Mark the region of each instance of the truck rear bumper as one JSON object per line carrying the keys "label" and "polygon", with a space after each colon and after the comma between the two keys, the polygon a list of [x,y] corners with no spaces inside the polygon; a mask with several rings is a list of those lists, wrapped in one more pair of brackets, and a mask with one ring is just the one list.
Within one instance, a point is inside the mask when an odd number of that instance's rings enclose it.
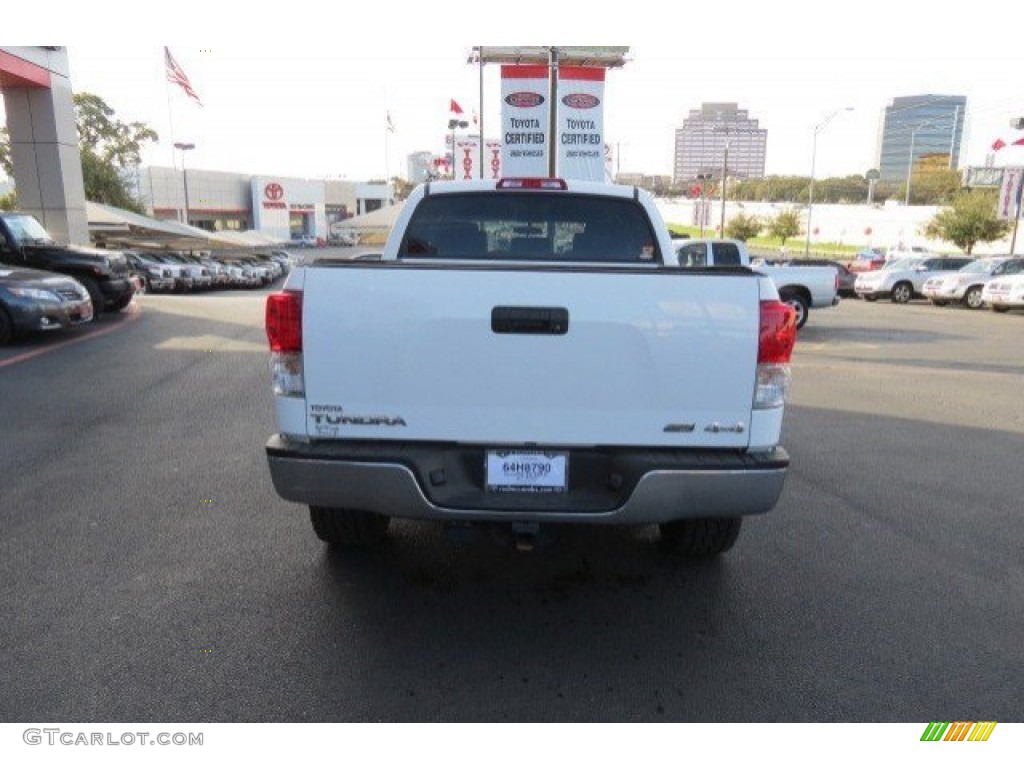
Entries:
{"label": "truck rear bumper", "polygon": [[782,447],[759,455],[735,451],[614,449],[570,449],[570,491],[562,494],[490,493],[483,489],[484,448],[443,444],[403,443],[388,444],[367,442],[304,444],[273,436],[266,445],[271,476],[277,493],[284,499],[314,506],[370,511],[398,518],[457,521],[525,521],[571,523],[650,524],[695,517],[734,517],[765,513],[777,504],[790,460]]}

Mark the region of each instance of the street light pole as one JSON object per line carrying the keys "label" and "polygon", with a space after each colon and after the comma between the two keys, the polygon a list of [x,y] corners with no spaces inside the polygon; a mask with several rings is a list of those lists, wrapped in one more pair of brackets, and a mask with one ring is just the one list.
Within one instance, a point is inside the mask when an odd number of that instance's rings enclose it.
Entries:
{"label": "street light pole", "polygon": [[455,181],[456,175],[456,128],[466,129],[468,126],[468,121],[460,120],[453,118],[449,120],[449,128],[451,131],[451,179]]}
{"label": "street light pole", "polygon": [[848,111],[852,111],[852,106],[835,110],[831,113],[821,122],[816,125],[813,130],[812,145],[812,159],[810,175],[809,194],[806,234],[805,243],[804,256],[808,258],[812,225],[812,220],[814,193],[814,187],[816,167],[816,144],[818,134],[841,112]]}
{"label": "street light pole", "polygon": [[187,178],[186,157],[185,152],[195,149],[195,143],[176,142],[173,146],[182,152],[182,165],[183,175],[184,197],[184,222],[187,226],[189,222],[189,199]]}
{"label": "street light pole", "polygon": [[720,232],[719,236],[725,238],[725,233],[724,227],[725,219],[726,191],[727,170],[728,154],[730,146],[730,141],[727,135],[724,147],[722,173],[721,207],[720,216]]}
{"label": "street light pole", "polygon": [[911,129],[911,140],[909,150],[908,164],[905,197],[905,206],[909,206],[910,198],[911,180],[914,155],[914,147],[917,129],[923,127],[923,123]]}

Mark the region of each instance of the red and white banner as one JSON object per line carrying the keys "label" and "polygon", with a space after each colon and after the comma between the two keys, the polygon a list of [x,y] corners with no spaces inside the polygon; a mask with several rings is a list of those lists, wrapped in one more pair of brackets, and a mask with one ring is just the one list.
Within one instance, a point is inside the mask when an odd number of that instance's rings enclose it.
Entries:
{"label": "red and white banner", "polygon": [[562,178],[604,182],[606,165],[605,154],[603,112],[605,69],[589,67],[566,67],[559,68],[558,96],[557,175]]}
{"label": "red and white banner", "polygon": [[459,180],[490,179],[497,180],[501,178],[502,164],[502,145],[500,141],[488,140],[484,144],[483,173],[480,172],[480,140],[478,136],[456,137],[455,146],[455,170],[454,179]]}
{"label": "red and white banner", "polygon": [[1003,178],[998,200],[998,207],[997,214],[1000,219],[1011,220],[1018,214],[1018,204],[1020,200],[1022,184],[1024,177],[1024,168],[1016,167],[1006,167],[1003,172]]}
{"label": "red and white banner", "polygon": [[502,125],[502,153],[501,162],[503,174],[510,177],[548,177],[548,130],[549,126],[548,81],[548,67],[543,65],[503,65],[501,69]]}
{"label": "red and white banner", "polygon": [[[605,70],[601,68],[564,66],[559,68],[556,136],[553,143],[556,154],[556,174],[561,178],[601,181],[605,180],[606,170],[603,113]],[[502,171],[505,176],[545,177],[549,175],[548,146],[549,121],[548,86],[548,67],[544,65],[506,65],[501,68],[502,84]]]}

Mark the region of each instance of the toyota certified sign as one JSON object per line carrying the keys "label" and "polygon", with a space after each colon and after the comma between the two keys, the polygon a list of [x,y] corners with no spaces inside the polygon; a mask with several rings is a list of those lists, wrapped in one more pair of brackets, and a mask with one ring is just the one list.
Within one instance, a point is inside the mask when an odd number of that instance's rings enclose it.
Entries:
{"label": "toyota certified sign", "polygon": [[596,107],[600,104],[600,100],[595,95],[586,93],[571,93],[564,96],[561,100],[563,104],[571,108],[578,109],[591,109]]}
{"label": "toyota certified sign", "polygon": [[531,108],[536,107],[544,103],[545,99],[541,94],[525,91],[511,93],[505,97],[505,102],[511,106],[521,108]]}
{"label": "toyota certified sign", "polygon": [[284,195],[284,190],[281,184],[274,182],[266,184],[264,192],[267,199],[273,201],[279,201]]}

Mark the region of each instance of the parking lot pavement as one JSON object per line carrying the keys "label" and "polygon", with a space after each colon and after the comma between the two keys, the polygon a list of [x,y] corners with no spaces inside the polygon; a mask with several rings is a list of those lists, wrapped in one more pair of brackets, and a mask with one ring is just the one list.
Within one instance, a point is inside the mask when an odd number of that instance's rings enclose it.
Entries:
{"label": "parking lot pavement", "polygon": [[54,352],[65,346],[84,342],[116,331],[125,325],[137,319],[142,309],[137,296],[131,305],[120,312],[102,314],[92,323],[75,327],[17,337],[10,344],[0,347],[0,369],[18,364],[36,357]]}
{"label": "parking lot pavement", "polygon": [[[1017,393],[1024,370],[1024,314],[1004,314],[939,307],[922,302],[900,305],[851,299],[834,309],[814,313],[811,321],[801,330],[793,360],[794,379],[790,403],[879,417],[912,418],[946,425],[1024,432],[1024,420]],[[815,386],[821,381],[830,382],[828,387]]]}
{"label": "parking lot pavement", "polygon": [[927,722],[946,714],[1005,722],[1024,721],[1024,657],[1019,618],[1024,607],[1024,529],[1020,524],[1024,413],[1020,396],[1023,317],[851,302],[813,316],[797,345],[783,441],[793,460],[780,503],[771,513],[745,521],[737,546],[720,560],[678,565],[662,557],[650,529],[554,528],[544,547],[527,556],[488,539],[452,542],[431,525],[399,520],[389,544],[373,557],[331,554],[312,534],[306,509],[279,500],[270,483],[263,446],[274,425],[258,293],[146,298],[140,318],[116,332],[0,370],[0,467],[4,536],[0,538],[0,599],[6,662],[0,722],[524,721],[815,722]]}

